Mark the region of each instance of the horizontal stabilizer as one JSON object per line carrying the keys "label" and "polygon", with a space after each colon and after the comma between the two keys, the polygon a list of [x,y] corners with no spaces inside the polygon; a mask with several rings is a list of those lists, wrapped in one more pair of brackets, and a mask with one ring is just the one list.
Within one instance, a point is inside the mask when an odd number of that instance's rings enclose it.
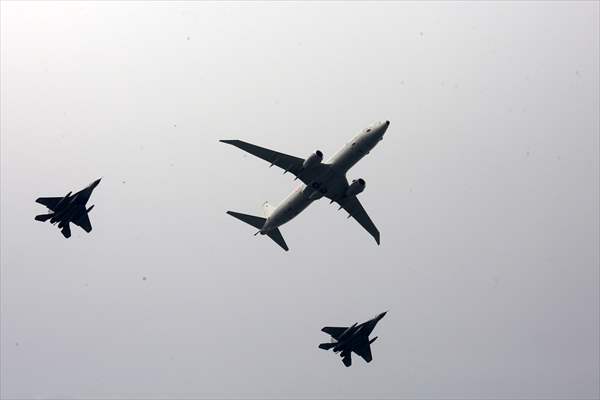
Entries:
{"label": "horizontal stabilizer", "polygon": [[[263,218],[246,214],[239,213],[231,211],[227,211],[227,215],[228,214],[248,224],[253,226],[258,229],[261,230],[265,224],[267,218]],[[281,247],[286,251],[290,250],[289,249],[279,229],[276,228],[265,233]]]}
{"label": "horizontal stabilizer", "polygon": [[69,223],[67,222],[63,227],[61,231],[61,232],[65,238],[69,238],[71,235],[71,231]]}
{"label": "horizontal stabilizer", "polygon": [[323,349],[324,350],[328,350],[334,347],[338,343],[321,343],[320,345],[319,343],[319,348]]}
{"label": "horizontal stabilizer", "polygon": [[352,363],[351,357],[350,353],[347,353],[342,359],[343,364],[347,367],[350,367]]}
{"label": "horizontal stabilizer", "polygon": [[289,249],[279,229],[277,228],[276,228],[266,233],[268,234],[267,235],[281,247],[286,251],[290,250]]}
{"label": "horizontal stabilizer", "polygon": [[227,215],[228,214],[248,224],[253,226],[258,229],[261,229],[264,225],[267,219],[263,218],[254,216],[246,214],[239,213],[231,211],[227,211]]}
{"label": "horizontal stabilizer", "polygon": [[37,215],[35,218],[35,220],[39,221],[44,222],[48,220],[53,217],[54,214],[43,214],[41,215]]}

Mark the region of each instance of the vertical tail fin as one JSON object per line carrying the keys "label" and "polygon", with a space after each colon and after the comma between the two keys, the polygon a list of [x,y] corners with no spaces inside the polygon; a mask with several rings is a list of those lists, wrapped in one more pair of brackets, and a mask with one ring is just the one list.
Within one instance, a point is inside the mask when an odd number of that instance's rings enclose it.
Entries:
{"label": "vertical tail fin", "polygon": [[275,207],[271,205],[268,201],[265,201],[263,204],[263,213],[266,218],[269,218],[273,212],[275,208]]}
{"label": "vertical tail fin", "polygon": [[338,343],[320,343],[318,347],[324,350],[328,350],[334,347]]}
{"label": "vertical tail fin", "polygon": [[41,215],[37,215],[35,218],[35,220],[39,221],[44,222],[48,220],[54,216],[54,214],[43,214]]}

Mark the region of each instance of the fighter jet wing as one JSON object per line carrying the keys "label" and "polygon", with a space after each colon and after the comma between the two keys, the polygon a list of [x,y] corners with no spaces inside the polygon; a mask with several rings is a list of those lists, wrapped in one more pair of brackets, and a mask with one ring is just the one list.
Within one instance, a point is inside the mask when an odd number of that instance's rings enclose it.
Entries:
{"label": "fighter jet wing", "polygon": [[322,328],[322,331],[328,334],[334,338],[335,339],[336,339],[344,332],[349,328],[346,327],[326,327]]}
{"label": "fighter jet wing", "polygon": [[373,222],[370,218],[365,210],[356,196],[351,196],[339,200],[338,202],[348,213],[351,216],[365,229],[373,236],[378,245],[380,244],[380,234],[377,228]]}
{"label": "fighter jet wing", "polygon": [[230,144],[270,163],[279,167],[285,171],[293,174],[303,182],[308,185],[324,172],[325,165],[321,163],[309,169],[304,169],[303,167],[304,159],[282,153],[239,140],[219,140],[224,143]]}
{"label": "fighter jet wing", "polygon": [[90,220],[87,212],[84,212],[78,219],[70,221],[72,222],[80,227],[85,231],[88,233],[91,232],[92,228]]}
{"label": "fighter jet wing", "polygon": [[60,197],[40,197],[36,199],[36,203],[37,202],[45,206],[49,209],[53,211],[55,211],[57,204],[64,198]]}
{"label": "fighter jet wing", "polygon": [[372,360],[372,355],[369,342],[368,340],[365,340],[364,343],[359,344],[359,345],[351,350],[361,357],[367,362],[373,361]]}

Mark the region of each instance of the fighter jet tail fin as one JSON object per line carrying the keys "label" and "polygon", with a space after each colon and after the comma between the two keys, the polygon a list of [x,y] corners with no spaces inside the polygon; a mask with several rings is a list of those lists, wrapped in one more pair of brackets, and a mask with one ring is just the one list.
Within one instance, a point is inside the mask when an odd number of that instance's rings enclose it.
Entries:
{"label": "fighter jet tail fin", "polygon": [[52,218],[53,214],[44,214],[40,215],[37,215],[35,218],[35,220],[39,221],[44,222]]}
{"label": "fighter jet tail fin", "polygon": [[334,347],[335,347],[336,343],[321,343],[320,345],[319,343],[319,348],[323,349],[324,350],[328,350]]}

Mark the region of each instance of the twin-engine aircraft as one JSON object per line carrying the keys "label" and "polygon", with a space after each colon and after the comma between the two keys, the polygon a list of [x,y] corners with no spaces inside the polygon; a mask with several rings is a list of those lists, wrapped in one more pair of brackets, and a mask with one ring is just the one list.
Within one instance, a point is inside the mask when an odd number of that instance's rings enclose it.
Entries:
{"label": "twin-engine aircraft", "polygon": [[372,355],[370,345],[378,338],[369,339],[369,336],[379,321],[386,315],[387,311],[378,315],[372,319],[361,324],[356,323],[350,327],[325,327],[321,330],[331,336],[331,343],[321,343],[318,347],[324,350],[332,349],[336,353],[340,353],[343,364],[347,367],[351,366],[352,362],[351,357],[351,353],[353,352],[360,356],[368,363],[372,361]]}
{"label": "twin-engine aircraft", "polygon": [[93,191],[96,187],[100,183],[101,179],[97,179],[88,186],[73,195],[71,191],[65,197],[40,197],[35,201],[47,207],[53,213],[38,215],[34,219],[43,222],[49,220],[53,224],[57,223],[64,237],[68,239],[71,235],[70,223],[80,226],[87,233],[91,232],[92,228],[88,213],[93,209],[94,205],[86,209],[86,205]]}
{"label": "twin-engine aircraft", "polygon": [[348,170],[373,149],[383,137],[390,124],[388,120],[365,129],[355,137],[326,162],[323,164],[323,154],[319,149],[305,159],[296,157],[261,147],[239,140],[221,140],[221,142],[230,144],[283,169],[285,173],[290,172],[304,183],[294,191],[276,207],[271,206],[268,202],[264,203],[264,217],[249,215],[231,211],[227,213],[259,230],[255,234],[267,235],[286,251],[290,250],[278,228],[295,217],[314,201],[324,197],[330,199],[330,203],[335,202],[339,204],[338,210],[343,208],[365,229],[373,236],[378,245],[380,244],[380,233],[364,209],[357,197],[365,188],[366,184],[364,179],[356,179],[349,183],[346,177]]}

